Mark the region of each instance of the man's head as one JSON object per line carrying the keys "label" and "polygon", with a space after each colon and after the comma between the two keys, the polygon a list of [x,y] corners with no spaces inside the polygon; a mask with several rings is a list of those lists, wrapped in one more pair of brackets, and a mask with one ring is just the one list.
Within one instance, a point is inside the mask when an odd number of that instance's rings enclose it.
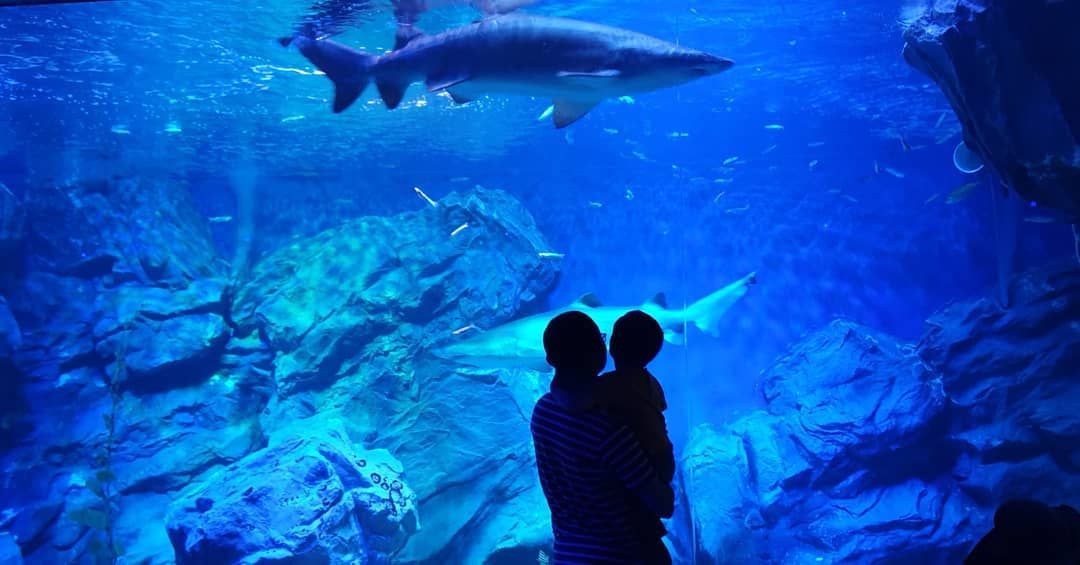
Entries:
{"label": "man's head", "polygon": [[615,322],[610,342],[610,348],[611,354],[617,368],[629,369],[646,367],[658,354],[662,347],[664,338],[664,332],[660,325],[653,317],[639,310],[634,310],[622,316]]}
{"label": "man's head", "polygon": [[548,363],[558,371],[575,374],[585,377],[595,377],[603,368],[606,363],[606,349],[603,337],[596,323],[587,315],[578,311],[570,311],[559,315],[551,320],[544,332],[543,341]]}

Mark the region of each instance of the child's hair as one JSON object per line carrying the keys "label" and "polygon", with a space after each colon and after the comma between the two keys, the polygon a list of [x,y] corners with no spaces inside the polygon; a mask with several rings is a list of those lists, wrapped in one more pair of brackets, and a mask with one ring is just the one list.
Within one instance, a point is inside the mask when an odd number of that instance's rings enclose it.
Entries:
{"label": "child's hair", "polygon": [[610,341],[610,352],[617,366],[632,368],[644,368],[657,356],[663,346],[664,332],[658,322],[651,316],[639,310],[634,310],[622,316],[615,322]]}

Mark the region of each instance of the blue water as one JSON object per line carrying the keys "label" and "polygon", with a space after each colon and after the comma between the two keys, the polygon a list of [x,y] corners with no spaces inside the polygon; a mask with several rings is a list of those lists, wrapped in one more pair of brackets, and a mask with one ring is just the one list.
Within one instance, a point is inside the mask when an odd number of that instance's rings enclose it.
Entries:
{"label": "blue water", "polygon": [[[662,291],[672,305],[690,302],[756,270],[759,284],[723,318],[720,338],[690,331],[687,347],[667,346],[654,368],[669,394],[668,422],[678,452],[701,423],[723,426],[764,404],[758,376],[801,337],[843,317],[908,342],[918,341],[925,319],[951,302],[984,296],[998,283],[990,191],[1000,189],[991,172],[965,176],[951,165],[961,127],[937,87],[900,59],[902,2],[784,1],[566,2],[549,0],[530,10],[622,26],[736,60],[733,70],[676,88],[605,103],[564,131],[537,120],[549,100],[493,96],[459,107],[414,85],[400,109],[387,111],[372,92],[340,116],[330,113],[331,86],[298,52],[280,47],[273,39],[288,33],[307,7],[301,0],[276,0],[248,6],[227,2],[142,0],[0,10],[0,182],[20,198],[73,183],[129,177],[190,193],[197,212],[206,217],[239,216],[236,192],[253,185],[256,201],[254,261],[294,242],[362,216],[389,216],[426,208],[413,186],[437,200],[478,186],[505,190],[523,203],[554,252],[564,254],[557,283],[528,312],[560,307],[589,291],[612,305],[635,305]],[[1073,247],[1068,225],[1019,222],[1016,272],[1071,256]],[[388,48],[394,28],[385,10],[337,40],[367,49]],[[234,222],[205,224],[223,259],[232,258],[238,244]],[[474,14],[463,8],[426,15],[421,24],[430,31],[468,22]],[[74,555],[20,541],[26,562],[45,563]],[[160,538],[140,557],[157,564],[174,558]],[[961,201],[947,204],[950,193],[970,181],[981,185]],[[472,562],[447,549],[428,562]],[[438,469],[411,468],[408,475],[438,474]]]}

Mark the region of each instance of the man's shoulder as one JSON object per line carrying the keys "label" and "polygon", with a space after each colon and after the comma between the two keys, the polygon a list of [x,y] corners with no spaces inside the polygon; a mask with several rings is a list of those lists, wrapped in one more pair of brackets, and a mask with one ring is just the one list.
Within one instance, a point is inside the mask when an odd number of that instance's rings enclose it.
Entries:
{"label": "man's shoulder", "polygon": [[613,426],[603,402],[598,402],[593,406],[585,409],[568,407],[560,398],[558,394],[549,391],[540,397],[533,409],[531,420],[534,429],[538,421],[549,421],[556,420],[574,427],[588,428],[591,433],[602,433],[610,431]]}

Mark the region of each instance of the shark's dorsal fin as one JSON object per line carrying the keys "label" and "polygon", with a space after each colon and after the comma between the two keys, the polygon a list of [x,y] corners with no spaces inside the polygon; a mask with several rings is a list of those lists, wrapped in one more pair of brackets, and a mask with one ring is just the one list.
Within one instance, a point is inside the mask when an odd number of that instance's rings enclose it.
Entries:
{"label": "shark's dorsal fin", "polygon": [[554,105],[553,120],[556,127],[560,129],[565,127],[575,122],[592,110],[599,103],[595,101],[564,100],[555,100]]}
{"label": "shark's dorsal fin", "polygon": [[574,304],[591,308],[598,308],[602,306],[602,302],[597,298],[595,294],[591,293],[586,293],[577,299]]}
{"label": "shark's dorsal fin", "polygon": [[413,25],[403,24],[398,26],[395,36],[395,40],[393,50],[396,51],[403,48],[415,39],[424,35],[424,33]]}
{"label": "shark's dorsal fin", "polygon": [[668,305],[666,294],[662,292],[655,295],[649,300],[644,304],[649,305],[654,305],[666,309]]}

